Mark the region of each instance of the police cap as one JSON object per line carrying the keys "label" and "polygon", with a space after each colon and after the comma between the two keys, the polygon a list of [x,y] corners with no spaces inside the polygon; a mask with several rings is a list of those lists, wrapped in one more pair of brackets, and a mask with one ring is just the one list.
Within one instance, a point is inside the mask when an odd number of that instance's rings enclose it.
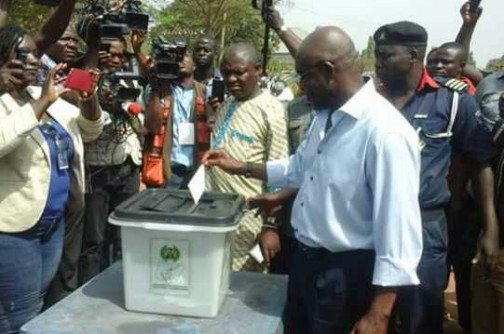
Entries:
{"label": "police cap", "polygon": [[395,23],[388,24],[381,27],[376,31],[373,37],[376,45],[394,45],[415,46],[419,47],[428,45],[427,44],[428,35],[426,30],[421,26],[415,23],[407,21],[403,21]]}

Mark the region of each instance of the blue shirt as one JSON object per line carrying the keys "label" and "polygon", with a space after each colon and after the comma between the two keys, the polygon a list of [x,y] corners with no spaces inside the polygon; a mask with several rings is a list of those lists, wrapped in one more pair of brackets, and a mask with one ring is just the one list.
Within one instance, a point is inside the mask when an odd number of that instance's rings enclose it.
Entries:
{"label": "blue shirt", "polygon": [[447,179],[453,150],[457,151],[464,160],[480,163],[490,160],[496,153],[490,133],[485,130],[478,118],[478,107],[474,98],[467,93],[462,92],[459,97],[458,112],[453,126],[451,135],[446,135],[451,113],[453,91],[441,86],[424,71],[417,93],[401,110],[408,121],[419,134],[422,148],[421,153],[422,160],[420,198],[420,207],[424,209],[439,207],[448,203],[450,196]]}
{"label": "blue shirt", "polygon": [[173,131],[171,157],[171,164],[179,164],[189,168],[193,166],[194,162],[194,145],[181,145],[179,142],[179,129],[181,123],[187,123],[191,122],[191,114],[193,107],[195,93],[193,87],[187,88],[174,84],[172,85],[173,95]]}
{"label": "blue shirt", "polygon": [[332,114],[332,126],[326,134],[325,129],[329,111],[319,111],[304,141],[293,156],[287,159],[267,163],[267,175],[270,186],[300,188],[293,206],[291,222],[297,239],[307,246],[324,248],[334,252],[362,249],[371,249],[376,251],[373,284],[381,286],[397,286],[419,284],[416,270],[422,251],[422,237],[420,211],[418,201],[420,162],[418,136],[404,118],[392,105],[376,92],[372,79],[343,106]]}
{"label": "blue shirt", "polygon": [[[195,91],[193,86],[191,87],[185,88],[179,85],[172,84],[173,104],[173,109],[172,140],[171,163],[185,166],[191,168],[194,163],[194,145],[180,145],[179,140],[179,128],[181,123],[186,123],[191,122],[191,115],[195,99]],[[151,87],[149,86],[144,90],[143,103],[145,109],[147,106],[147,102],[152,91]],[[163,104],[165,100],[161,99],[161,103]]]}
{"label": "blue shirt", "polygon": [[70,183],[69,168],[70,162],[73,158],[74,150],[72,141],[69,135],[61,125],[52,119],[39,127],[49,147],[50,153],[50,164],[51,168],[50,175],[50,181],[48,197],[45,208],[42,215],[42,219],[58,218],[63,217],[70,190]]}

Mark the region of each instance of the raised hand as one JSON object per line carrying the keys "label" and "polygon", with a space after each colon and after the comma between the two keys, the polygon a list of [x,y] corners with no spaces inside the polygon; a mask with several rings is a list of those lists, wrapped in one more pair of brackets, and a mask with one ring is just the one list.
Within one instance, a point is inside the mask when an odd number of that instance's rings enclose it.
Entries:
{"label": "raised hand", "polygon": [[23,76],[24,66],[22,62],[16,59],[12,59],[3,65],[0,69],[0,93],[4,93],[13,91],[17,87],[23,83]]}
{"label": "raised hand", "polygon": [[460,12],[462,18],[464,23],[467,24],[476,24],[476,23],[479,19],[484,9],[480,6],[475,10],[471,7],[470,2],[467,2],[462,5]]}

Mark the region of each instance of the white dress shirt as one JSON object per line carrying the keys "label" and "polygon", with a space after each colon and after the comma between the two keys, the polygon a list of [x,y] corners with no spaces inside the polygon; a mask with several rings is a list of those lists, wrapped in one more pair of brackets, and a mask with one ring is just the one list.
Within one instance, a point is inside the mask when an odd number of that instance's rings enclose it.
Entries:
{"label": "white dress shirt", "polygon": [[329,111],[319,111],[305,140],[294,155],[287,159],[268,162],[266,166],[269,186],[299,188],[292,212],[292,224],[297,240],[310,247],[320,247],[335,252],[363,249],[376,250],[373,284],[380,286],[399,286],[420,284],[416,272],[422,251],[422,233],[419,203],[420,165],[420,153],[418,136],[400,112],[376,92],[371,80],[339,110],[332,113],[332,127],[324,133]]}

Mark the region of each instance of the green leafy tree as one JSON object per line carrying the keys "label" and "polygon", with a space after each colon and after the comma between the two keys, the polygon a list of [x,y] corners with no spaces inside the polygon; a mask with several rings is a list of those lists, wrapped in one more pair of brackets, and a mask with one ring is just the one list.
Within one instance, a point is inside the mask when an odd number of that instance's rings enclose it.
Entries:
{"label": "green leafy tree", "polygon": [[363,61],[364,72],[372,72],[374,71],[375,59],[375,46],[374,41],[372,37],[369,37],[367,46],[363,51],[362,49],[361,55],[362,63]]}
{"label": "green leafy tree", "polygon": [[51,8],[46,6],[38,5],[33,2],[33,0],[17,0],[13,2],[13,7],[11,11],[11,22],[19,25],[26,29],[29,33],[34,34],[39,31],[42,26],[47,20],[51,12]]}
{"label": "green leafy tree", "polygon": [[[152,31],[153,35],[160,35],[168,37],[181,36],[192,39],[203,33],[209,34],[215,37],[219,49],[234,42],[251,42],[259,51],[262,50],[264,33],[264,25],[260,15],[260,11],[254,9],[249,1],[239,0],[175,0],[163,10],[156,17],[158,24]],[[271,35],[270,52],[275,49],[277,42],[276,35],[272,32]]]}
{"label": "green leafy tree", "polygon": [[499,58],[491,59],[487,64],[486,70],[489,71],[493,72],[494,71],[500,71],[504,70],[504,54],[503,56]]}

